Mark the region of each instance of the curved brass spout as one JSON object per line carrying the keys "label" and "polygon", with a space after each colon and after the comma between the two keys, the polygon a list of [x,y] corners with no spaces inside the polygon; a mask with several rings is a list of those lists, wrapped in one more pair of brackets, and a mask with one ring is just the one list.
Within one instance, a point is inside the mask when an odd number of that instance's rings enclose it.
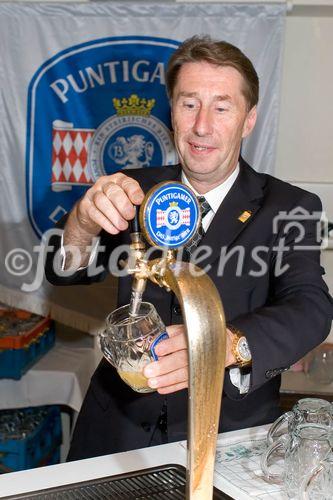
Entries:
{"label": "curved brass spout", "polygon": [[224,376],[224,370],[226,346],[226,330],[224,313],[220,297],[213,282],[201,269],[187,262],[169,262],[165,269],[164,280],[176,295],[181,306],[188,339],[189,381],[188,433],[187,448],[188,452],[187,465],[187,498],[191,500],[211,500],[213,492],[213,476],[217,436]]}

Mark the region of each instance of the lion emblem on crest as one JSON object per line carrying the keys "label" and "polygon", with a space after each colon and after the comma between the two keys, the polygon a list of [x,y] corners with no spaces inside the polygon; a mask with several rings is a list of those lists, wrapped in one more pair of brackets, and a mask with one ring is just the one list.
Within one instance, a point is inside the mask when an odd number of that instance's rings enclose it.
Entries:
{"label": "lion emblem on crest", "polygon": [[149,166],[154,153],[154,146],[152,142],[146,141],[143,135],[136,134],[126,138],[123,136],[117,137],[117,139],[109,146],[108,153],[110,157],[117,165],[121,165],[123,169],[138,168]]}

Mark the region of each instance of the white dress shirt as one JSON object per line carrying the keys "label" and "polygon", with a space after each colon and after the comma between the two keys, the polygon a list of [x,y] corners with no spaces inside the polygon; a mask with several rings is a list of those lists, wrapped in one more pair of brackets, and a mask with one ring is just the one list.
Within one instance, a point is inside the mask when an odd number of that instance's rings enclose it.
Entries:
{"label": "white dress shirt", "polygon": [[[239,173],[239,163],[230,176],[221,184],[209,191],[204,194],[204,196],[211,208],[211,209],[205,216],[202,221],[202,225],[205,232],[207,232],[208,228],[221,204],[224,199],[228,193],[235,181]],[[182,170],[182,176],[181,178],[183,183],[191,188],[197,196],[201,196],[193,187],[187,178],[184,172]]]}

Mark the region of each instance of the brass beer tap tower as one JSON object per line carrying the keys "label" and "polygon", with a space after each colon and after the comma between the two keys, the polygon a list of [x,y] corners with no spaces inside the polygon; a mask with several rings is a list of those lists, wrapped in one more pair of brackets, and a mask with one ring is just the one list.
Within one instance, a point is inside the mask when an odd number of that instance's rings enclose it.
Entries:
{"label": "brass beer tap tower", "polygon": [[[131,234],[131,252],[128,264],[128,272],[133,275],[133,284],[132,301],[140,300],[148,279],[158,285],[174,292],[180,304],[187,336],[189,376],[187,462],[187,475],[186,498],[190,500],[211,500],[213,493],[213,476],[217,437],[223,385],[226,344],[226,331],[224,311],[219,294],[213,282],[201,269],[189,262],[183,262],[176,259],[175,250],[185,243],[178,243],[184,235],[189,239],[195,234],[200,222],[200,209],[195,196],[190,189],[178,182],[161,183],[149,191],[140,209],[140,225],[147,241],[154,246],[160,246],[164,250],[161,258],[147,261],[145,257],[146,248],[137,221]],[[191,234],[187,226],[191,203],[197,216],[197,220]],[[183,221],[185,225],[181,237],[173,235],[172,224],[176,227]],[[166,228],[165,234],[161,236],[161,230],[151,230],[152,221],[157,219],[159,223],[158,227]],[[165,211],[160,208],[166,200],[169,205]],[[185,204],[185,208],[180,208],[181,202]]]}

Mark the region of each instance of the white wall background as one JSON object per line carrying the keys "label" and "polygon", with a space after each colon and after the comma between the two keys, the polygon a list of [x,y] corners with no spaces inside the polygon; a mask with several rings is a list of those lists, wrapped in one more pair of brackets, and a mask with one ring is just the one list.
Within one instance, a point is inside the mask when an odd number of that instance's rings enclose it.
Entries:
{"label": "white wall background", "polygon": [[333,2],[331,7],[294,8],[287,16],[284,56],[284,63],[280,122],[276,166],[276,175],[286,180],[314,184],[329,184],[326,188],[324,195],[331,217],[333,218],[333,128],[332,120],[333,114],[333,101],[332,97],[333,81]]}
{"label": "white wall background", "polygon": [[[294,7],[287,17],[284,56],[281,109],[275,175],[318,194],[321,198],[328,218],[333,221],[333,1],[328,6]],[[322,261],[326,271],[325,278],[333,295],[333,241],[330,241],[330,250],[324,251]],[[333,328],[328,340],[333,343]]]}

